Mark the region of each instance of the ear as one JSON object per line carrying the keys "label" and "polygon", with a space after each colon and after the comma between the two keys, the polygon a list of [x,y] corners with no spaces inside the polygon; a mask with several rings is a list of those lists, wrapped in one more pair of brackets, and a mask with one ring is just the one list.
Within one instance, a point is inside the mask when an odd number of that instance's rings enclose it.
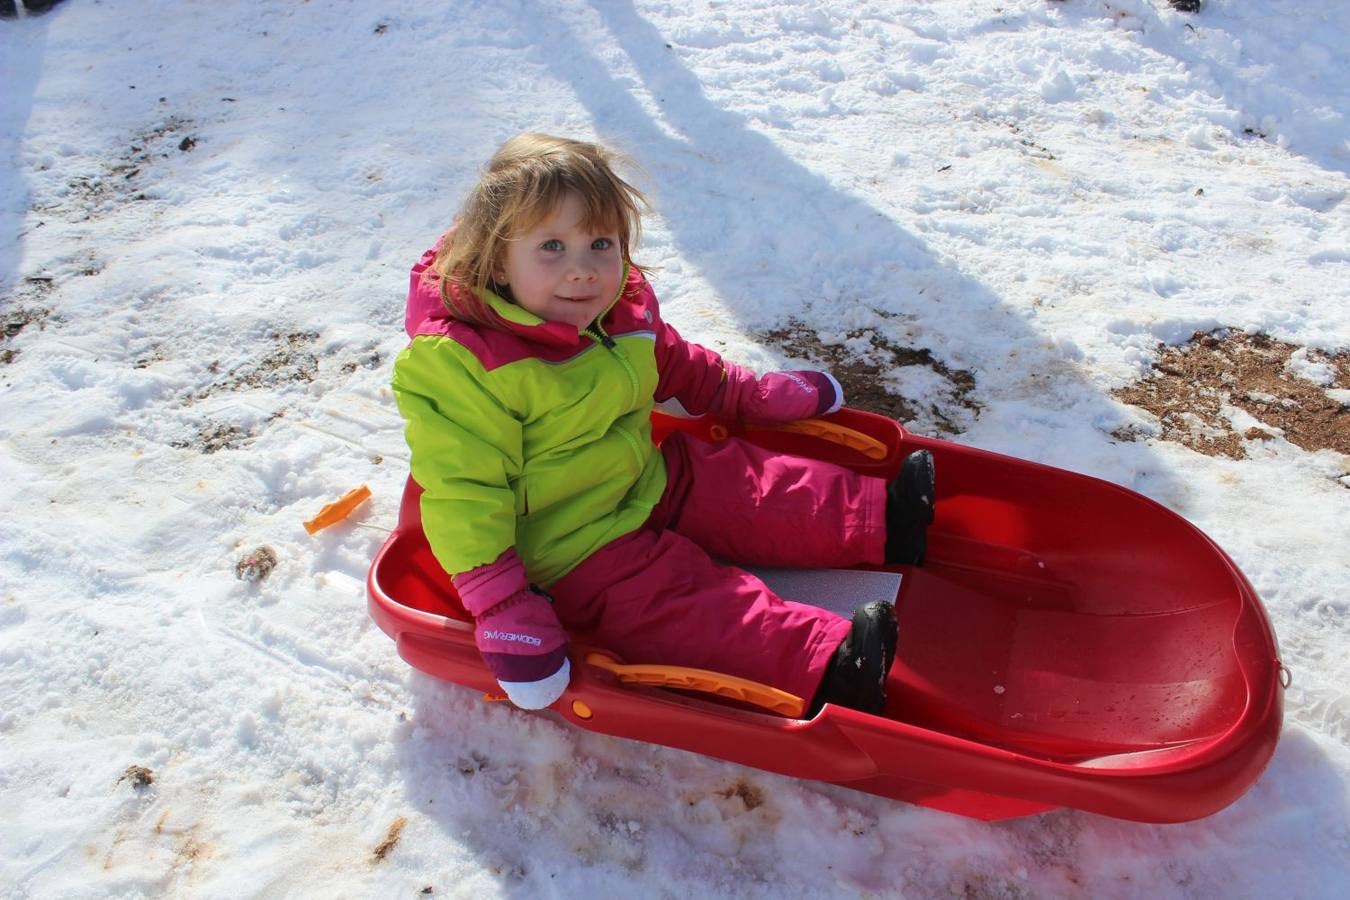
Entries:
{"label": "ear", "polygon": [[498,285],[504,286],[509,283],[507,279],[504,267],[501,263],[494,263],[491,269],[491,278],[494,283]]}

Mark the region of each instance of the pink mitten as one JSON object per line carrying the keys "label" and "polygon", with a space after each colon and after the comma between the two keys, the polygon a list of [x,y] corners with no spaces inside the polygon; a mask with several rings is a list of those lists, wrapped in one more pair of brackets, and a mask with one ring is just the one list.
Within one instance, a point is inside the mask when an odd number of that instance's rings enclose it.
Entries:
{"label": "pink mitten", "polygon": [[539,709],[549,706],[560,697],[570,681],[570,665],[566,652],[567,637],[547,597],[527,584],[524,569],[514,550],[509,548],[496,561],[453,576],[452,581],[466,609],[474,618],[476,644],[485,662],[512,703],[523,709]]}
{"label": "pink mitten", "polygon": [[834,377],[825,372],[809,371],[773,372],[757,378],[751,370],[732,364],[726,364],[724,379],[713,401],[710,412],[724,418],[753,423],[789,422],[822,415],[836,411],[843,405],[843,390]]}

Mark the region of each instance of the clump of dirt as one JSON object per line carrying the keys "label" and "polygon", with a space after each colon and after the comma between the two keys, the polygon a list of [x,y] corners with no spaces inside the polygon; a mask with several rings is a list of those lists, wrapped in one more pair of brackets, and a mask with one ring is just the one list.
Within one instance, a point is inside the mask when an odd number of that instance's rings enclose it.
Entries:
{"label": "clump of dirt", "polygon": [[[273,389],[288,383],[306,383],[314,381],[318,373],[318,357],[310,349],[319,337],[318,332],[297,332],[286,334],[274,333],[268,336],[273,348],[259,361],[232,369],[226,376],[195,395],[195,399],[202,399],[218,392],[257,388]],[[214,362],[210,368],[213,372],[218,370],[218,364]]]}
{"label": "clump of dirt", "polygon": [[389,828],[385,837],[373,850],[373,861],[377,863],[382,862],[397,845],[401,837],[401,833],[407,822],[405,817],[400,816],[393,821]]}
{"label": "clump of dirt", "polygon": [[256,548],[246,554],[237,561],[234,569],[236,577],[240,580],[252,583],[256,583],[262,581],[278,566],[279,560],[275,550],[269,546],[264,545]]}
{"label": "clump of dirt", "polygon": [[727,799],[735,797],[741,800],[748,812],[762,806],[765,800],[762,791],[757,787],[742,780],[738,780],[736,784],[715,793]]}
{"label": "clump of dirt", "polygon": [[[846,333],[847,340],[855,346],[859,340],[866,341],[872,349],[859,353],[851,346],[824,343],[817,332],[798,320],[790,319],[787,327],[765,333],[761,337],[790,355],[811,360],[835,376],[843,388],[849,406],[908,422],[930,417],[937,431],[956,435],[964,431],[959,421],[970,414],[978,414],[981,406],[971,397],[977,384],[973,373],[964,369],[953,369],[936,359],[929,349],[900,346],[869,330],[857,330]],[[886,385],[886,373],[891,369],[920,366],[931,371],[947,382],[943,405],[933,402],[925,409],[916,402],[895,393]]]}
{"label": "clump of dirt", "polygon": [[[1333,354],[1310,348],[1302,348],[1266,336],[1221,329],[1211,332],[1197,332],[1185,344],[1175,347],[1159,346],[1159,357],[1148,377],[1113,393],[1118,400],[1143,408],[1159,418],[1164,440],[1173,440],[1206,455],[1243,459],[1247,454],[1244,440],[1267,440],[1280,436],[1308,451],[1329,449],[1350,455],[1350,406],[1329,393],[1329,389],[1350,390],[1350,351]],[[1303,353],[1303,362],[1328,374],[1330,385],[1319,384],[1290,372],[1290,362],[1296,353]],[[1261,423],[1238,432],[1231,413],[1234,409],[1243,411]],[[1139,435],[1124,430],[1115,436],[1131,440]]]}
{"label": "clump of dirt", "polygon": [[155,779],[152,770],[143,766],[133,765],[127,768],[117,782],[119,784],[127,780],[134,789],[140,789],[153,783]]}

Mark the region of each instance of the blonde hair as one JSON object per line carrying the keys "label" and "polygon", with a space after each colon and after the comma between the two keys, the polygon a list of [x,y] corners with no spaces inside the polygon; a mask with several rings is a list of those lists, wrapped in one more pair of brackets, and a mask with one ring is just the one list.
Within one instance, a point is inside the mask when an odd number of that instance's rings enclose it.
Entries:
{"label": "blonde hair", "polygon": [[454,317],[479,324],[496,325],[499,320],[475,290],[491,289],[500,293],[491,275],[503,265],[508,243],[547,217],[569,192],[578,196],[586,208],[583,227],[618,233],[623,261],[642,271],[631,259],[631,249],[640,235],[640,212],[649,205],[643,194],[613,172],[620,157],[598,144],[526,132],[510,139],[497,150],[466,200],[452,232],[444,239],[428,272],[441,276],[441,298]]}

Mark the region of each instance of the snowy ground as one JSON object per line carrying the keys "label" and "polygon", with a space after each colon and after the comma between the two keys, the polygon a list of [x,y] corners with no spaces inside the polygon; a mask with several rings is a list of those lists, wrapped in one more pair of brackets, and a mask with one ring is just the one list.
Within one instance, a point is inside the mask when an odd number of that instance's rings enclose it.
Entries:
{"label": "snowy ground", "polygon": [[[1162,439],[1157,421],[1112,394],[1148,373],[1158,348],[1219,327],[1265,334],[1299,348],[1293,372],[1345,402],[1347,386],[1321,354],[1350,351],[1350,3],[1213,0],[1189,17],[1156,0],[965,0],[812,4],[784,0],[427,2],[68,0],[46,16],[0,21],[0,207],[0,842],[0,890],[13,897],[195,896],[1334,897],[1350,875],[1350,490],[1350,456],[1275,439],[1242,441],[1245,459],[1204,455]],[[929,350],[935,363],[878,370],[916,406],[915,429],[1097,475],[1142,491],[1189,517],[1229,551],[1265,599],[1293,676],[1282,743],[1266,776],[1237,804],[1204,822],[1155,828],[1066,811],[992,826],[673,751],[586,734],[411,673],[364,612],[363,572],[394,518],[407,457],[386,380],[399,348],[407,267],[447,224],[477,168],[504,137],[525,128],[601,138],[631,153],[656,206],[642,249],[669,317],[687,335],[761,369],[785,360],[770,334],[793,324],[861,358],[888,346]],[[353,522],[310,537],[300,522],[364,482],[375,495]],[[257,585],[235,579],[236,561],[263,543],[276,549],[279,567]]]}

